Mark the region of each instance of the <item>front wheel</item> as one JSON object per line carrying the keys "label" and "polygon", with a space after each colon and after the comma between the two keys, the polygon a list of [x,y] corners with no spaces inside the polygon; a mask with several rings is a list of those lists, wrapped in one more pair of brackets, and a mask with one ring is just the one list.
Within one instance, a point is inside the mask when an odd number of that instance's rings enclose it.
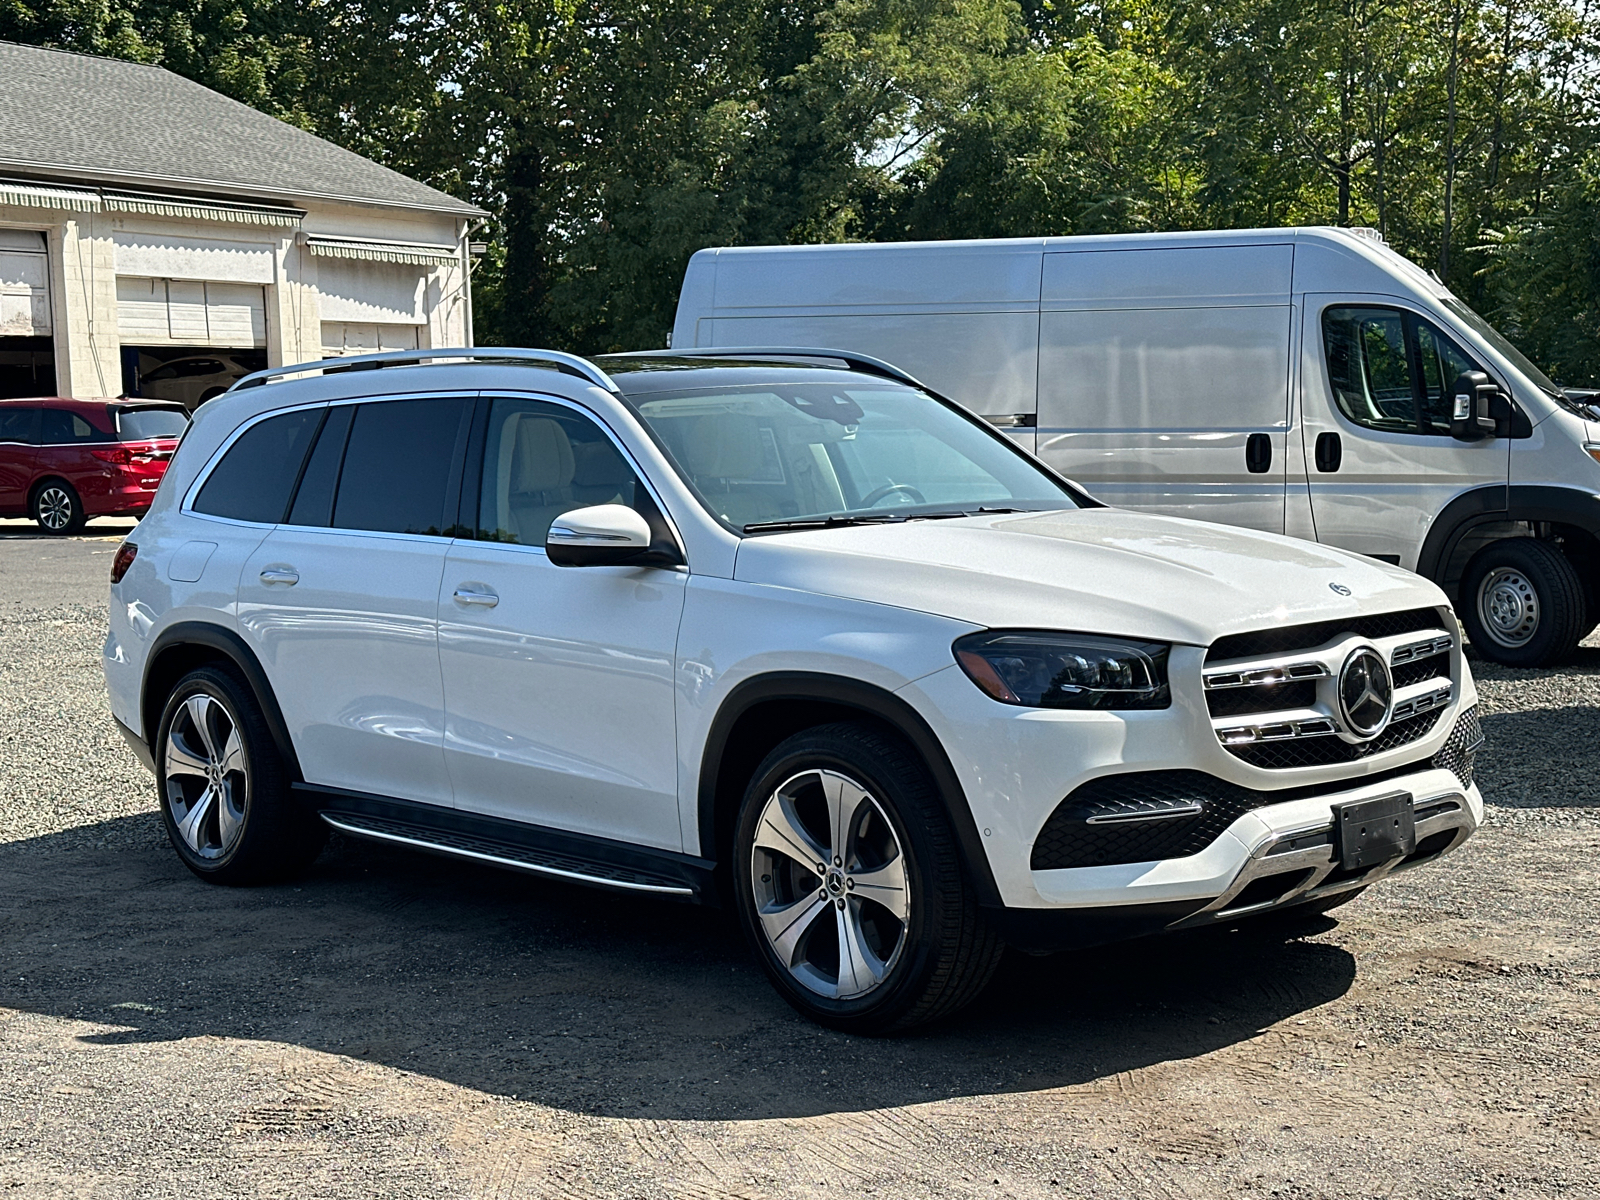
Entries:
{"label": "front wheel", "polygon": [[294,801],[284,764],[251,690],[233,671],[217,665],[196,669],[179,681],[166,703],[155,745],[161,810],[170,840],[186,866],[200,878],[219,884],[253,884],[288,877],[305,868],[316,856],[326,839],[326,827]]}
{"label": "front wheel", "polygon": [[62,480],[48,480],[34,492],[31,515],[42,532],[48,535],[63,536],[78,533],[84,526],[87,519],[81,498],[72,485]]}
{"label": "front wheel", "polygon": [[895,1033],[952,1013],[979,994],[998,964],[1003,947],[983,920],[961,869],[954,838],[928,771],[905,744],[867,725],[835,724],[799,733],[778,746],[759,767],[744,798],[735,843],[735,895],[743,924],[771,981],[788,1002],[811,1019],[852,1033]]}
{"label": "front wheel", "polygon": [[1570,561],[1555,546],[1530,538],[1514,538],[1493,542],[1471,559],[1461,583],[1462,617],[1469,638],[1480,653],[1493,661],[1513,667],[1543,667],[1568,657],[1583,635],[1586,603],[1582,582]]}

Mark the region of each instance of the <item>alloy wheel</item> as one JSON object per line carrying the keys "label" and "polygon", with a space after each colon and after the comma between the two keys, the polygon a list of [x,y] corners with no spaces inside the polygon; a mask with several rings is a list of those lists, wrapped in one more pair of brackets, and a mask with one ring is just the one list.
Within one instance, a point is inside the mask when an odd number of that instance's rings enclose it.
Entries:
{"label": "alloy wheel", "polygon": [[764,804],[752,849],[751,880],[757,916],[768,946],[796,981],[819,996],[839,1000],[857,999],[879,987],[891,974],[906,944],[911,905],[905,855],[899,838],[881,805],[862,784],[837,771],[812,768],[781,782]]}
{"label": "alloy wheel", "polygon": [[1489,572],[1479,586],[1477,600],[1479,618],[1486,633],[1503,646],[1516,649],[1526,644],[1538,630],[1540,615],[1539,597],[1532,584],[1524,573],[1512,567],[1499,567]]}
{"label": "alloy wheel", "polygon": [[56,486],[48,486],[40,493],[37,500],[39,522],[52,531],[58,532],[67,528],[71,523],[74,515],[72,498],[61,488]]}
{"label": "alloy wheel", "polygon": [[204,859],[219,859],[233,850],[243,830],[249,785],[248,764],[234,717],[220,701],[202,692],[189,696],[170,722],[163,764],[165,789],[175,829],[191,851]]}

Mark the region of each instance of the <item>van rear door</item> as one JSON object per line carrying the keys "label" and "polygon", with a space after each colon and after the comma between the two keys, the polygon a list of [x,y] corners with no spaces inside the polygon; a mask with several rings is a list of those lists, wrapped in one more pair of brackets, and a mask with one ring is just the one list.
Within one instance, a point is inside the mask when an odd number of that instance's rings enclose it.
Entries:
{"label": "van rear door", "polygon": [[1041,305],[1037,454],[1110,505],[1282,533],[1284,526],[1293,249],[1288,243],[1248,245],[1046,252]]}
{"label": "van rear door", "polygon": [[1304,451],[1317,541],[1416,569],[1422,544],[1434,520],[1452,499],[1471,488],[1508,484],[1510,439],[1490,437],[1474,443],[1450,437],[1451,385],[1463,370],[1484,370],[1504,386],[1498,373],[1485,367],[1430,317],[1395,297],[1353,294],[1309,294],[1304,297],[1302,395]]}

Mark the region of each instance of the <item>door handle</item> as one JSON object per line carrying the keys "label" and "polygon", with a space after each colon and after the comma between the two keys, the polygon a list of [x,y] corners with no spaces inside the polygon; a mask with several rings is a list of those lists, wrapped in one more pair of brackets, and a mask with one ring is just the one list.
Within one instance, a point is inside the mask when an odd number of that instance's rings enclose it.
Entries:
{"label": "door handle", "polygon": [[1271,468],[1272,448],[1270,436],[1263,433],[1255,433],[1248,436],[1246,444],[1246,460],[1247,470],[1251,473],[1265,473]]}
{"label": "door handle", "polygon": [[500,597],[493,591],[478,591],[464,586],[456,588],[452,596],[456,602],[464,606],[480,606],[492,608],[498,604]]}
{"label": "door handle", "polygon": [[1334,432],[1324,432],[1317,436],[1314,454],[1316,467],[1319,472],[1330,473],[1339,471],[1342,460],[1342,446],[1339,434]]}
{"label": "door handle", "polygon": [[260,580],[266,584],[281,584],[292,586],[299,582],[299,574],[291,568],[269,567],[260,572]]}

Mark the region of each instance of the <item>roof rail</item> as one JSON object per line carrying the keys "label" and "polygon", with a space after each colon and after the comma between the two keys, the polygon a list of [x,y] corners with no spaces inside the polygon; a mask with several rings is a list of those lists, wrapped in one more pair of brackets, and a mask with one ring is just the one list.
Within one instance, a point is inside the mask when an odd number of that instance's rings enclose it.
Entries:
{"label": "roof rail", "polygon": [[619,393],[618,387],[606,373],[585,358],[559,351],[502,347],[476,347],[396,351],[328,359],[268,369],[247,375],[235,383],[230,391],[262,385],[285,376],[319,372],[327,374],[418,364],[441,360],[470,360],[494,362],[509,362],[552,366],[564,373],[575,375],[609,392]]}
{"label": "roof rail", "polygon": [[827,358],[842,361],[853,369],[903,382],[932,393],[932,389],[901,369],[883,360],[855,352],[823,348],[740,346],[736,347],[698,347],[686,349],[670,349],[619,353],[613,357],[628,358],[778,357],[783,358]]}

